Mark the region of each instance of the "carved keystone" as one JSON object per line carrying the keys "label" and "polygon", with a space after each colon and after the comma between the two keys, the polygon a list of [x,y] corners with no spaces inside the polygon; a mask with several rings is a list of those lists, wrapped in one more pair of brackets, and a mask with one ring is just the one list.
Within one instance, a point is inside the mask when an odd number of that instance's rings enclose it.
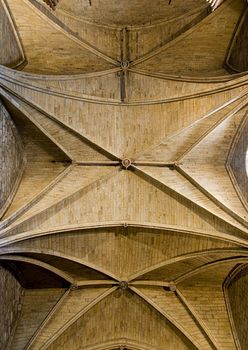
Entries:
{"label": "carved keystone", "polygon": [[169,286],[170,291],[175,292],[176,290],[176,285],[174,283],[170,283]]}
{"label": "carved keystone", "polygon": [[128,169],[131,165],[132,164],[130,159],[126,158],[125,157],[122,161],[122,166],[126,169]]}
{"label": "carved keystone", "polygon": [[78,285],[74,284],[72,284],[70,288],[72,291],[78,289]]}
{"label": "carved keystone", "polygon": [[121,289],[124,290],[128,289],[128,282],[126,281],[121,281],[119,284]]}
{"label": "carved keystone", "polygon": [[129,67],[130,62],[128,60],[125,60],[121,61],[121,66],[122,70],[127,70]]}

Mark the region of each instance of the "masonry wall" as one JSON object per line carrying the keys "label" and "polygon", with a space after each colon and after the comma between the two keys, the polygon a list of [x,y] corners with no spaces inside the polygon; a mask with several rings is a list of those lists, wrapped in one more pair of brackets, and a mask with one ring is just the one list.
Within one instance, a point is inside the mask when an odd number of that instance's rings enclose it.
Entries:
{"label": "masonry wall", "polygon": [[240,271],[233,279],[228,289],[228,295],[231,311],[232,318],[234,323],[236,335],[238,339],[236,340],[239,344],[241,349],[244,350],[248,349],[248,316],[247,312],[248,304],[248,292],[247,294],[248,286],[248,266],[246,268]]}
{"label": "masonry wall", "polygon": [[8,343],[11,339],[11,334],[14,330],[17,322],[19,312],[21,308],[22,289],[19,283],[15,278],[9,271],[4,268],[0,266],[0,279],[1,283],[0,294],[0,303],[1,307],[0,318],[0,350],[7,350]]}
{"label": "masonry wall", "polygon": [[21,171],[23,164],[23,152],[22,143],[15,126],[8,112],[3,104],[0,99],[0,152],[1,156],[0,171],[1,175],[0,186],[0,218],[3,211],[5,211],[8,204],[11,200],[19,181],[22,172]]}

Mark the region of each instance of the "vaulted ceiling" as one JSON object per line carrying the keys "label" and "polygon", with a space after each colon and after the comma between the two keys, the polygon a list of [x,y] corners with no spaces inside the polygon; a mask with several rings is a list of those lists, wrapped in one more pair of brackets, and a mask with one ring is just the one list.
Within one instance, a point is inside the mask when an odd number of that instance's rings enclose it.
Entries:
{"label": "vaulted ceiling", "polygon": [[0,204],[0,279],[10,293],[0,292],[0,297],[6,310],[1,317],[0,332],[5,332],[0,347],[12,350],[98,350],[102,349],[163,350],[245,350],[248,345],[246,333],[248,300],[247,294],[248,232],[248,93],[247,4],[245,0],[207,1],[158,0],[154,1],[80,0],[72,1],[0,0],[1,27],[0,74],[1,195]]}

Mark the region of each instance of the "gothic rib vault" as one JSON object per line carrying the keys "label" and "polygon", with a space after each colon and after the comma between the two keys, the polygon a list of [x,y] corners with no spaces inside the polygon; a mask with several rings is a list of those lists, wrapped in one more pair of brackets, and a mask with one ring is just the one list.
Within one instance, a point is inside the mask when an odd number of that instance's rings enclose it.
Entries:
{"label": "gothic rib vault", "polygon": [[248,294],[248,93],[247,4],[245,0],[208,1],[202,0],[169,1],[69,0],[0,0],[1,31],[0,36],[0,137],[1,143],[0,254],[1,350],[238,350],[246,350],[248,346],[247,326]]}

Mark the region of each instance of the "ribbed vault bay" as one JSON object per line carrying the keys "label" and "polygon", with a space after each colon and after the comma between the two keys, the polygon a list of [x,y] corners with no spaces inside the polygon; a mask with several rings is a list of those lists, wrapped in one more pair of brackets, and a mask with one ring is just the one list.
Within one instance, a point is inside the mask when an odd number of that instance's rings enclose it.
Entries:
{"label": "ribbed vault bay", "polygon": [[0,147],[0,190],[0,299],[3,309],[0,318],[0,350],[247,350],[247,272],[248,254],[247,169],[248,111],[247,46],[247,4],[245,0],[207,1],[169,1],[35,0],[1,0],[0,6],[1,25],[3,29],[0,34]]}
{"label": "ribbed vault bay", "polygon": [[[150,2],[145,0],[128,2],[124,1],[96,1],[86,0],[73,2],[69,1],[60,1],[54,11],[42,1],[34,0],[3,0],[3,17],[12,18],[11,23],[5,24],[13,27],[15,34],[15,52],[6,44],[10,42],[9,34],[5,30],[2,34],[5,45],[13,56],[6,61],[2,57],[2,62],[7,65],[13,67],[12,60],[17,60],[19,50],[21,57],[18,63],[25,71],[40,74],[77,74],[116,69],[122,77],[122,68],[125,67],[125,77],[130,70],[144,71],[151,75],[156,74],[169,74],[175,76],[206,77],[224,76],[233,73],[247,71],[246,54],[246,37],[245,20],[242,16],[245,0],[226,0],[212,13],[208,2],[204,0],[198,1],[187,0],[182,3],[177,1],[156,1]],[[32,31],[26,24],[32,22]],[[237,59],[237,50],[242,52]]]}

